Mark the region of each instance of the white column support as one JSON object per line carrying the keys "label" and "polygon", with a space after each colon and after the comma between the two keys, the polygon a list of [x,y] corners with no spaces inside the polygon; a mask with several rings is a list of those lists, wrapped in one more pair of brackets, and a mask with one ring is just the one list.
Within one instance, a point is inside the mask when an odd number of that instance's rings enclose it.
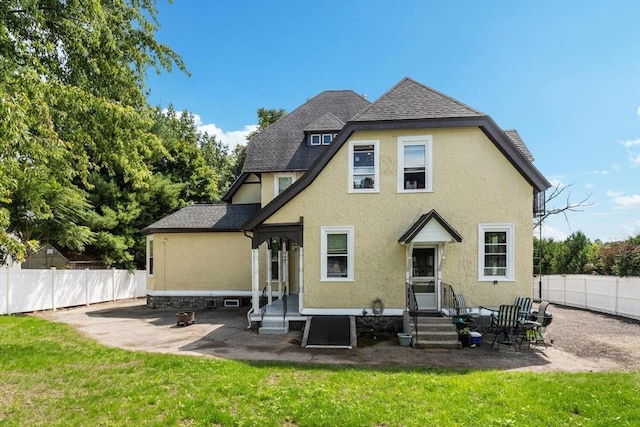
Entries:
{"label": "white column support", "polygon": [[298,246],[298,287],[299,309],[300,314],[304,308],[303,304],[304,284],[304,251],[302,246]]}
{"label": "white column support", "polygon": [[278,247],[277,257],[278,273],[278,277],[277,281],[278,287],[278,296],[281,300],[283,296],[283,291],[282,284],[283,286],[282,275],[282,257],[283,249],[281,244],[279,244]]}
{"label": "white column support", "polygon": [[272,303],[272,255],[270,245],[266,245],[266,272],[267,292],[268,304],[271,305]]}
{"label": "white column support", "polygon": [[287,294],[291,294],[291,290],[289,284],[289,263],[288,252],[289,248],[288,247],[286,241],[283,241],[282,255],[282,259],[281,266],[282,264],[281,275],[282,282],[287,290]]}
{"label": "white column support", "polygon": [[259,291],[259,283],[260,285],[259,276],[259,249],[252,249],[252,259],[251,263],[252,269],[252,305],[253,313],[255,314],[259,313],[259,300],[260,296]]}

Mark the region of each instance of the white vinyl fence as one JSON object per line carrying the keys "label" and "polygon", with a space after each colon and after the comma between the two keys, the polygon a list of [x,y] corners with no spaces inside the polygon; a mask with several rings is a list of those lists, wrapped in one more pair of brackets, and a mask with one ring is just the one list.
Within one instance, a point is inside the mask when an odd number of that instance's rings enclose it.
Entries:
{"label": "white vinyl fence", "polygon": [[[550,302],[573,307],[584,308],[595,311],[623,316],[640,320],[640,277],[624,277],[589,275],[551,275],[542,277],[542,299]],[[539,277],[533,277],[533,298],[539,298]]]}
{"label": "white vinyl fence", "polygon": [[146,276],[145,271],[130,272],[125,270],[58,270],[54,268],[50,269],[14,269],[5,267],[0,269],[0,315],[62,308],[115,300],[142,297],[146,296]]}

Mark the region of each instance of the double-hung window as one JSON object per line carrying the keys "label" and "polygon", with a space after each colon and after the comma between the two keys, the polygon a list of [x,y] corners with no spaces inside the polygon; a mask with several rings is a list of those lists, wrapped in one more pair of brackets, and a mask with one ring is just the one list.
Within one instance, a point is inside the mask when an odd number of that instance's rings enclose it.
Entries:
{"label": "double-hung window", "polygon": [[345,226],[341,227],[321,227],[321,281],[353,281],[354,275],[354,232],[352,226]]}
{"label": "double-hung window", "polygon": [[274,180],[274,198],[280,194],[295,182],[295,175],[292,173],[281,173],[275,175]]}
{"label": "double-hung window", "polygon": [[349,192],[353,193],[360,192],[379,192],[379,141],[375,141],[351,141],[349,145]]}
{"label": "double-hung window", "polygon": [[514,274],[514,224],[479,224],[479,246],[478,250],[479,256],[479,280],[513,280]]}
{"label": "double-hung window", "polygon": [[427,192],[432,191],[432,137],[428,135],[420,136],[403,136],[398,138],[398,176],[397,191],[402,193],[407,192]]}

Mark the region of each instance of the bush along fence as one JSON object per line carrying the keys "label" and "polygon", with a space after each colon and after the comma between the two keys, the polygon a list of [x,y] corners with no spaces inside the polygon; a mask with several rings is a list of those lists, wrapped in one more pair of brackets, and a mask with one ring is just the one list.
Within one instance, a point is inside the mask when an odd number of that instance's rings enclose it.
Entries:
{"label": "bush along fence", "polygon": [[125,270],[59,270],[54,268],[50,269],[18,269],[5,267],[0,269],[0,315],[46,310],[84,305],[95,303],[142,297],[146,296],[146,280],[145,271],[130,272]]}
{"label": "bush along fence", "polygon": [[607,313],[640,320],[640,277],[625,277],[590,275],[549,275],[540,277],[536,276],[533,279],[532,294],[535,299],[542,299],[554,303],[572,307],[583,308],[599,312]]}

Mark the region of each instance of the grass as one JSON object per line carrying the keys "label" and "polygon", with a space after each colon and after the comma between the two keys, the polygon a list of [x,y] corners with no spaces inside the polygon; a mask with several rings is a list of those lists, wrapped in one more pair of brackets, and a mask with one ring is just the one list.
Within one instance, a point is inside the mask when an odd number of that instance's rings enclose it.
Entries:
{"label": "grass", "polygon": [[363,368],[212,360],[202,357],[139,353],[109,348],[83,337],[69,326],[27,316],[4,317],[0,322],[0,426],[42,425],[87,426],[156,425],[173,426],[424,426],[435,425],[482,426],[574,425],[579,426],[636,425],[640,423],[640,372],[620,373],[519,373],[495,371],[461,371],[433,369]]}

